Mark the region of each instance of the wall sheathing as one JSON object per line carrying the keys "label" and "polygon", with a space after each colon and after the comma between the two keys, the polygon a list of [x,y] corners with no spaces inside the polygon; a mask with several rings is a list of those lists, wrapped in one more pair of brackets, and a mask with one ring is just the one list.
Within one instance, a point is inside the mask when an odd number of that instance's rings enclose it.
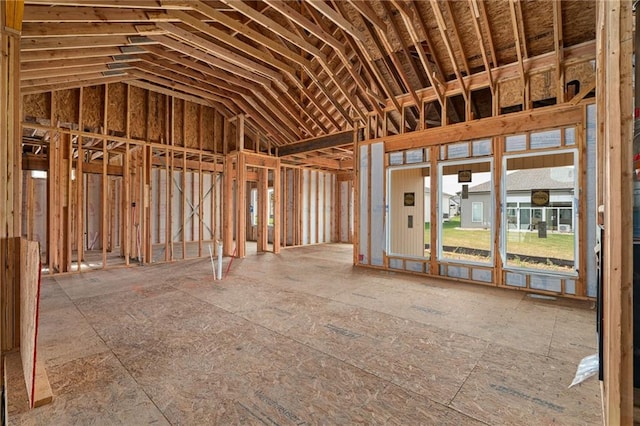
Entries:
{"label": "wall sheathing", "polygon": [[[587,241],[586,242],[587,247],[595,247],[597,243],[597,203],[596,199],[597,179],[597,173],[586,173],[586,185],[585,192],[587,213],[586,218]],[[597,170],[596,119],[596,104],[586,106],[586,170]],[[596,257],[592,255],[586,256],[587,268],[587,296],[592,297],[597,297]]]}

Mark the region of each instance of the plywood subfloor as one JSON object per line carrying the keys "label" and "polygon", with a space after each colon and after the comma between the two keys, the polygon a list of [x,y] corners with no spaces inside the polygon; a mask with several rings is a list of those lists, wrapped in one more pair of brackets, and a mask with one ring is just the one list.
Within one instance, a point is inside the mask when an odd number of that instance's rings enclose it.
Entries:
{"label": "plywood subfloor", "polygon": [[350,245],[324,245],[283,250],[280,255],[263,254],[235,260],[227,279],[212,282],[209,259],[47,278],[42,283],[39,355],[46,365],[54,395],[52,404],[30,411],[15,393],[10,402],[11,424],[437,424],[601,424],[599,385],[595,379],[568,390],[580,358],[596,352],[594,325],[595,313],[588,302],[550,301],[529,298],[523,293],[351,267],[352,249]]}

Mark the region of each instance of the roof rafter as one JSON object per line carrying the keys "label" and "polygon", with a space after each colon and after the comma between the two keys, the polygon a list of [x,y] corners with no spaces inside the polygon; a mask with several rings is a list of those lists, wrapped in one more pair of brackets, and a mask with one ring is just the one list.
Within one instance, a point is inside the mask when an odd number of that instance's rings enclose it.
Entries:
{"label": "roof rafter", "polygon": [[[398,113],[400,113],[402,108],[395,98],[393,91],[388,83],[381,74],[369,52],[362,42],[347,37],[346,40],[353,50],[360,56],[364,58],[361,62],[369,72],[370,76],[375,77],[376,84],[383,89],[384,93],[391,101],[394,105]],[[339,1],[332,2],[341,13],[346,15],[343,4]]]}
{"label": "roof rafter", "polygon": [[523,54],[522,54],[519,25],[515,5],[518,0],[508,0],[509,2],[510,13],[515,44],[522,87],[524,89],[526,82],[523,60]]}
{"label": "roof rafter", "polygon": [[[326,62],[326,59],[319,49],[292,32],[285,28],[281,25],[255,9],[254,9],[241,0],[220,0],[224,3],[238,11],[269,30],[275,32],[280,36],[315,56],[317,59],[321,59]],[[352,125],[351,119],[342,106],[333,100],[330,96],[324,84],[314,74],[310,68],[307,71],[314,82],[333,104],[347,122]]]}
{"label": "roof rafter", "polygon": [[122,72],[121,74],[113,76],[106,76],[102,73],[83,74],[48,78],[25,80],[21,82],[21,92],[26,94],[37,92],[57,90],[102,84],[106,81],[118,82],[134,78],[129,72]]}
{"label": "roof rafter", "polygon": [[[441,87],[439,82],[436,78],[436,73],[422,48],[419,35],[412,21],[412,16],[416,15],[415,5],[412,3],[408,3],[406,7],[399,6],[398,9],[405,25],[411,38],[415,48],[431,86],[433,87],[439,102],[443,107],[444,103],[444,100]],[[394,4],[398,4],[398,0],[392,0]]]}
{"label": "roof rafter", "polygon": [[[383,56],[382,60],[388,68],[390,75],[394,75],[394,69],[398,74],[405,91],[410,94],[415,104],[418,105],[419,103],[418,97],[416,96],[415,91],[406,74],[399,59],[393,50],[386,36],[386,33],[371,27],[371,23],[365,22],[365,26],[369,31],[372,39]],[[386,58],[390,59],[393,65],[393,67],[388,64]]]}
{"label": "roof rafter", "polygon": [[444,3],[450,20],[452,25],[451,28],[456,42],[460,50],[460,55],[464,68],[466,75],[470,75],[470,69],[468,63],[467,57],[461,40],[455,17],[453,13],[451,8],[451,4],[449,1],[445,1]]}
{"label": "roof rafter", "polygon": [[42,50],[72,50],[86,48],[93,48],[91,49],[120,46],[124,46],[132,44],[126,36],[90,36],[86,37],[74,37],[76,38],[60,37],[44,38],[38,37],[34,38],[26,37],[21,38],[21,51],[26,52]]}
{"label": "roof rafter", "polygon": [[112,56],[98,56],[94,57],[81,58],[70,60],[66,59],[33,61],[27,62],[22,62],[20,68],[22,77],[23,73],[33,71],[41,71],[53,69],[72,68],[79,68],[87,66],[118,64],[124,64],[133,60],[137,60],[135,56],[130,59],[116,59]]}
{"label": "roof rafter", "polygon": [[386,31],[387,27],[386,23],[379,17],[371,7],[368,2],[361,0],[348,0],[351,5],[365,18],[372,24],[376,27],[381,30]]}
{"label": "roof rafter", "polygon": [[[227,44],[249,55],[254,58],[273,66],[278,69],[287,73],[295,73],[295,69],[290,65],[283,62],[272,57],[267,56],[264,52],[246,43],[240,41],[236,38],[208,24],[201,21],[185,12],[176,10],[168,13],[178,18],[183,22],[195,29]],[[304,58],[301,57],[298,59],[304,61]]]}
{"label": "roof rafter", "polygon": [[[250,28],[247,23],[243,23],[229,17],[201,1],[193,1],[188,3],[192,8],[208,18],[213,20],[252,40],[262,46],[305,67],[309,62],[300,55],[290,50],[286,46],[267,37],[263,34]],[[294,74],[285,76],[295,85],[300,89],[301,84]],[[327,115],[318,105],[316,99],[313,97],[308,99],[319,109],[321,114]],[[328,130],[310,114],[310,118],[325,132]],[[295,104],[299,104],[292,97],[288,96]],[[336,121],[335,125],[337,130],[339,126]],[[288,94],[288,90],[284,90],[284,93]],[[246,18],[251,21],[251,17]],[[306,111],[300,106],[301,110]]]}
{"label": "roof rafter", "polygon": [[494,43],[493,40],[490,23],[489,22],[488,17],[484,3],[484,1],[472,0],[476,7],[480,15],[482,22],[482,28],[483,26],[486,34],[489,46],[489,51],[493,68],[499,66]]}
{"label": "roof rafter", "polygon": [[[388,18],[392,32],[396,37],[400,43],[401,49],[407,61],[409,67],[409,71],[413,74],[417,81],[419,81],[422,86],[426,85],[424,78],[409,53],[408,45],[405,41],[401,34],[400,28],[393,18],[393,14],[388,2],[381,2],[383,7],[388,16]],[[392,3],[400,13],[402,15],[404,11],[404,4],[393,0]]]}
{"label": "roof rafter", "polygon": [[[344,46],[342,46],[342,49],[336,49],[337,55],[343,65],[365,97],[367,97],[366,90],[366,86],[360,75],[356,73],[352,63],[346,54]],[[309,7],[307,9],[313,18],[316,26],[326,33],[327,33],[329,29],[323,28],[322,20],[317,11]],[[369,98],[369,101],[376,112],[382,115],[382,111],[377,103]],[[363,114],[359,114],[361,118],[366,121],[366,118]],[[340,42],[331,35],[331,36],[335,42],[340,43]],[[343,31],[342,29],[338,29],[335,31]],[[344,35],[345,39],[349,38],[345,35]],[[308,28],[306,26],[302,25],[304,28]],[[330,72],[330,70],[325,70],[326,72]],[[303,20],[300,24],[304,24]]]}
{"label": "roof rafter", "polygon": [[332,8],[322,0],[316,1],[307,1],[306,4],[313,7],[352,37],[361,42],[365,42],[364,34],[358,29],[342,15]]}
{"label": "roof rafter", "polygon": [[495,87],[487,54],[484,44],[483,34],[480,25],[479,18],[480,18],[477,4],[477,0],[469,0],[469,8],[471,12],[471,19],[478,41],[481,53],[491,92],[495,95]]}
{"label": "roof rafter", "polygon": [[[326,55],[322,54],[320,49],[321,56],[315,58],[329,78],[353,108],[357,110],[362,119],[364,119],[365,115],[358,106],[356,101],[346,89],[343,84],[332,71],[327,62]],[[305,69],[309,75],[320,88],[318,83],[322,84],[318,73],[311,68]],[[343,109],[341,112],[349,124],[353,126],[353,122],[350,118]],[[299,27],[295,27],[296,31],[300,37],[305,39]],[[287,10],[286,11],[290,12],[299,17],[302,17],[294,10]],[[337,51],[338,55],[340,55],[341,51]],[[333,106],[340,110],[336,105]],[[284,15],[288,18],[290,16]],[[332,97],[328,98],[332,100]]]}
{"label": "roof rafter", "polygon": [[[77,75],[108,72],[113,70],[109,68],[106,64],[97,64],[95,65],[89,65],[82,67],[62,67],[43,70],[21,71],[20,74],[20,81],[46,78]],[[124,68],[119,68],[116,70],[121,70],[132,67],[130,64],[123,64]]]}
{"label": "roof rafter", "polygon": [[276,84],[280,85],[284,84],[281,74],[266,66],[246,58],[221,46],[204,39],[178,27],[173,24],[165,23],[158,23],[157,25],[171,34],[171,36],[179,38],[184,43],[198,48],[209,54],[238,67],[243,67],[253,72],[268,78]]}
{"label": "roof rafter", "polygon": [[556,56],[556,78],[557,84],[556,95],[558,103],[561,103],[565,101],[565,91],[564,89],[565,85],[564,81],[563,62],[564,43],[563,38],[563,31],[562,27],[563,23],[562,16],[562,5],[558,2],[553,1],[553,5],[554,37],[554,48]]}
{"label": "roof rafter", "polygon": [[47,22],[52,23],[73,22],[78,23],[107,22],[111,23],[134,22],[157,22],[167,20],[166,14],[164,19],[161,14],[156,14],[154,19],[150,19],[144,10],[131,8],[115,8],[108,10],[102,9],[102,3],[99,7],[61,6],[51,7],[51,4],[45,5],[33,5],[26,7],[23,19],[23,23],[35,22],[36,23],[43,23]]}
{"label": "roof rafter", "polygon": [[173,50],[206,63],[215,68],[221,69],[238,76],[253,81],[266,87],[271,87],[272,81],[259,74],[254,73],[249,70],[222,60],[207,54],[201,50],[167,36],[152,36],[149,37],[166,47]]}
{"label": "roof rafter", "polygon": [[447,26],[441,11],[438,0],[430,0],[430,4],[436,18],[437,25],[446,48],[456,77],[462,89],[462,93],[466,103],[468,100],[469,95],[460,71],[447,31]]}

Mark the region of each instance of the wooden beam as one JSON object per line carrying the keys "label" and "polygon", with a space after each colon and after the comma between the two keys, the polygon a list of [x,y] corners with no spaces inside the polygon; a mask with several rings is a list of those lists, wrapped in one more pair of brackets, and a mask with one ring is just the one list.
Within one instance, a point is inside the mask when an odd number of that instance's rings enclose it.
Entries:
{"label": "wooden beam", "polygon": [[[518,62],[519,72],[520,70],[521,87],[524,88],[526,83],[526,76],[524,68],[523,59],[520,36],[520,25],[518,21],[515,4],[519,0],[508,0],[509,2],[510,13],[512,24],[514,39],[516,50]],[[525,101],[523,95],[523,103]],[[525,110],[528,107],[525,105]]]}
{"label": "wooden beam", "polygon": [[[361,0],[348,0],[349,4],[355,8],[361,15],[377,28],[380,30],[385,31],[387,30],[387,26],[385,22],[379,17],[371,7],[368,2]],[[341,12],[343,16],[348,16],[343,12]]]}
{"label": "wooden beam", "polygon": [[100,0],[28,0],[29,5],[40,4],[51,6],[55,5],[68,6],[79,6],[97,8],[97,7],[104,8],[109,8],[120,9],[124,8],[145,9],[156,9],[162,6],[158,0],[110,0],[108,3]]}
{"label": "wooden beam", "polygon": [[464,49],[459,33],[458,27],[455,20],[455,16],[451,8],[451,2],[447,1],[443,2],[447,11],[447,13],[451,22],[451,29],[453,33],[454,39],[458,45],[460,54],[458,56],[462,61],[466,75],[470,75],[470,71],[467,58]]}
{"label": "wooden beam", "polygon": [[[489,22],[487,13],[484,5],[484,1],[473,0],[475,4],[480,15],[487,39],[489,46],[489,51],[491,58],[492,67],[496,67],[500,66],[498,62],[497,56],[491,30],[491,26]],[[473,8],[475,12],[476,8]]]}
{"label": "wooden beam", "polygon": [[[21,52],[19,31],[22,24],[23,1],[11,1],[0,4],[1,11],[0,16],[0,48],[2,55],[0,62],[0,159],[0,224],[0,239],[10,237],[20,237],[22,233],[22,202],[21,198],[22,186],[21,156],[22,152],[20,141],[22,132],[20,127],[21,107],[21,102],[19,82],[19,72]],[[3,318],[0,325],[4,324]]]}
{"label": "wooden beam", "polygon": [[22,62],[20,67],[21,73],[21,77],[25,72],[36,71],[40,71],[64,68],[72,69],[76,69],[88,66],[115,64],[125,64],[133,60],[137,60],[136,56],[126,60],[117,60],[110,56],[99,56],[97,57],[91,57],[74,59],[46,60]]}
{"label": "wooden beam", "polygon": [[[26,22],[23,27],[22,36],[28,38],[44,37],[48,38],[57,37],[66,37],[68,38],[82,36],[115,36],[138,35],[139,32],[135,23],[122,23],[106,22],[102,23],[66,22]],[[29,8],[33,7],[30,4]]]}
{"label": "wooden beam", "polygon": [[491,71],[491,67],[488,58],[487,52],[484,43],[483,33],[480,27],[480,17],[478,4],[478,0],[469,0],[469,8],[471,12],[471,19],[475,32],[479,45],[482,56],[484,66],[487,74],[487,78],[491,92],[495,97],[495,87],[494,82]]}
{"label": "wooden beam", "polygon": [[310,53],[314,54],[314,56],[322,56],[318,48],[317,48],[277,22],[267,17],[266,15],[250,6],[245,2],[241,0],[219,0],[223,3],[239,12],[262,26],[268,31],[273,32],[278,36],[283,38]]}
{"label": "wooden beam", "polygon": [[556,95],[557,103],[563,103],[565,100],[565,92],[564,69],[563,59],[564,45],[563,39],[562,3],[553,1],[552,1],[554,22],[554,49],[556,56],[556,82],[557,80]]}
{"label": "wooden beam", "polygon": [[318,167],[323,169],[334,170],[342,170],[343,166],[341,162],[337,160],[326,158],[319,156],[313,156],[293,155],[282,159],[289,164],[300,166],[314,167]]}
{"label": "wooden beam", "polygon": [[524,23],[524,19],[522,9],[522,4],[521,0],[513,0],[517,17],[517,23],[519,34],[519,38],[522,44],[522,53],[524,59],[528,58],[527,40],[526,37]]}
{"label": "wooden beam", "polygon": [[349,130],[343,132],[317,138],[313,138],[284,146],[278,148],[278,156],[281,157],[324,149],[334,147],[347,145],[352,143],[353,135],[353,130]]}
{"label": "wooden beam", "polygon": [[[387,81],[381,73],[370,54],[364,43],[360,42],[349,37],[344,37],[347,43],[358,56],[365,69],[369,71],[369,74],[375,77],[374,80],[377,85],[383,89],[386,95],[399,113],[402,108],[393,95],[393,91]],[[347,16],[343,3],[339,1],[334,1],[333,3],[338,11],[345,16]],[[365,24],[365,28],[371,33],[372,31]],[[369,7],[358,3],[362,7],[366,8]],[[370,13],[375,14],[371,9]],[[383,29],[386,31],[386,24]]]}
{"label": "wooden beam", "polygon": [[323,1],[311,1],[306,3],[319,11],[319,12],[352,37],[360,42],[365,42],[366,39],[364,35],[357,27],[341,14],[336,11]]}
{"label": "wooden beam", "polygon": [[[248,55],[250,58],[262,61],[286,73],[295,73],[296,70],[290,65],[273,57],[258,49],[246,43],[242,42],[235,37],[206,23],[201,22],[201,21],[185,12],[177,11],[173,11],[169,13],[176,17],[186,24],[199,31],[212,37],[217,41],[221,41],[232,47],[241,51]],[[290,55],[294,58],[303,63],[309,62],[300,55]],[[218,52],[212,51],[217,56],[222,57]],[[230,51],[227,51],[233,55],[240,56]],[[247,61],[250,63],[254,63],[254,61]]]}
{"label": "wooden beam", "polygon": [[[564,51],[565,65],[569,63],[580,63],[595,59],[595,42],[591,41],[570,47],[565,47]],[[555,61],[555,52],[549,52],[549,53],[523,60],[524,69],[531,74],[553,68]],[[518,62],[492,69],[492,74],[495,82],[520,77],[521,73]],[[466,86],[469,90],[488,86],[488,81],[486,73],[480,73],[462,78]],[[445,95],[448,95],[461,93],[462,89],[457,79],[446,83]],[[428,101],[437,99],[432,87],[429,87],[416,92],[420,99]],[[403,104],[412,103],[411,97],[405,94],[396,97],[395,100]],[[394,108],[394,104],[389,100],[384,110],[390,110]]]}
{"label": "wooden beam", "polygon": [[[136,147],[132,148],[133,150],[142,145],[148,145],[154,148],[162,149],[166,148],[166,143],[159,143],[129,139],[122,137],[111,135],[105,136],[99,133],[84,131],[65,129],[52,126],[41,125],[36,123],[22,122],[23,126],[28,129],[36,129],[54,132],[68,133],[74,136],[81,136],[89,138],[101,140],[106,137],[109,141],[125,143],[128,142]],[[197,155],[202,152],[196,148],[180,147],[174,146],[176,147],[172,147],[172,151],[179,152],[185,152],[188,154]]]}
{"label": "wooden beam", "polygon": [[[413,24],[412,18],[417,15],[417,11],[413,2],[408,3],[407,9],[399,8],[400,13],[404,23],[408,31],[420,60],[423,66],[424,70],[441,106],[444,105],[443,88],[440,83],[439,79],[434,68],[429,61],[424,50],[421,45],[421,38]],[[423,27],[423,33],[426,29],[422,21],[421,24]],[[434,51],[430,53],[434,56]]]}
{"label": "wooden beam", "polygon": [[[349,74],[351,78],[364,96],[368,97],[366,85],[359,74],[355,72],[354,66],[346,55],[345,48],[331,34],[330,43],[327,42],[334,50],[342,64]],[[366,117],[360,105],[353,98],[342,82],[338,78],[338,73],[331,67],[327,61],[318,59],[324,71],[331,78],[342,93],[362,120],[366,122]],[[328,30],[322,27],[322,18],[314,8],[306,7],[316,23],[311,22],[295,11],[291,9],[288,15],[292,15],[298,17],[297,23],[303,23],[302,27],[306,29],[309,27],[313,28],[317,27],[319,32],[316,36],[320,37],[323,33],[328,34]],[[376,111],[380,114],[382,113],[379,105],[374,101],[369,100]],[[366,106],[364,101],[362,104]],[[348,38],[345,34],[345,39]]]}
{"label": "wooden beam", "polygon": [[131,74],[141,79],[149,81],[156,84],[194,96],[222,103],[234,100],[232,99],[227,99],[223,96],[209,92],[209,91],[199,89],[193,86],[176,82],[176,80],[164,77],[160,77],[158,72],[153,72],[149,71],[143,67],[136,65],[136,68],[128,71]]}
{"label": "wooden beam", "polygon": [[[90,65],[79,68],[71,68],[61,67],[54,69],[42,70],[24,71],[20,73],[20,79],[30,81],[44,81],[44,79],[66,76],[79,76],[87,74],[107,73],[112,70],[105,64],[99,64],[97,65]],[[131,68],[131,65],[126,65],[125,68],[118,68],[123,71],[126,69]]]}
{"label": "wooden beam", "polygon": [[[308,61],[303,56],[268,37],[264,33],[252,29],[249,25],[231,17],[221,12],[201,1],[198,0],[189,2],[189,4],[195,10],[207,17],[252,40],[270,50],[286,58],[295,63],[306,66]],[[309,43],[309,47],[315,52],[319,51]]]}
{"label": "wooden beam", "polygon": [[594,78],[592,81],[582,88],[580,92],[573,97],[569,103],[572,105],[576,105],[582,101],[589,93],[596,89],[596,81]]}
{"label": "wooden beam", "polygon": [[[98,7],[52,6],[50,4],[42,5],[30,5],[25,11],[23,23],[61,23],[65,22],[80,23],[100,23],[107,22],[112,23],[125,22],[154,22],[167,21],[169,18],[157,15],[153,20],[149,18],[144,10],[128,8],[122,8],[106,10]],[[108,3],[101,3],[101,7]]]}
{"label": "wooden beam", "polygon": [[436,22],[450,59],[451,64],[459,84],[460,85],[465,102],[469,102],[468,96],[468,92],[461,74],[451,42],[448,35],[446,23],[439,5],[439,1],[435,0],[430,0],[430,4],[436,18]]}
{"label": "wooden beam", "polygon": [[[523,133],[527,131],[574,125],[582,121],[582,110],[580,106],[565,105],[556,106],[536,109],[502,116],[492,117],[409,133],[384,138],[386,152],[396,151],[452,142],[457,142],[509,134]],[[375,143],[380,140],[370,140]]]}
{"label": "wooden beam", "polygon": [[102,140],[102,156],[103,160],[102,162],[101,187],[101,197],[100,220],[100,237],[102,257],[102,269],[107,268],[107,224],[108,184],[109,180],[107,170],[108,162],[107,140]]}
{"label": "wooden beam", "polygon": [[213,101],[204,99],[201,97],[183,93],[172,89],[169,89],[153,83],[149,83],[141,81],[132,81],[128,81],[127,85],[137,87],[155,92],[180,99],[186,100],[193,103],[205,105],[210,107],[214,105]]}
{"label": "wooden beam", "polygon": [[[246,69],[264,76],[276,83],[282,85],[283,83],[282,76],[269,67],[248,59],[219,45],[199,37],[188,31],[182,29],[173,24],[167,23],[157,23],[159,27],[171,33],[171,35],[180,39],[183,43],[197,47],[211,55],[219,58],[238,67]],[[293,69],[285,66],[283,63],[282,66],[288,69]]]}
{"label": "wooden beam", "polygon": [[604,261],[603,302],[603,330],[604,362],[603,369],[604,409],[604,425],[633,425],[633,274],[632,198],[634,175],[631,159],[633,155],[632,146],[633,132],[632,97],[633,15],[631,2],[598,1],[596,34],[597,46],[597,68],[598,80],[607,83],[598,86],[597,106],[598,124],[598,143],[603,145],[604,178],[602,187],[604,207],[604,239],[602,243]]}
{"label": "wooden beam", "polygon": [[[409,80],[404,70],[400,61],[386,37],[386,33],[379,30],[375,30],[368,22],[365,22],[365,27],[368,30],[369,34],[383,58],[383,62],[388,68],[390,75],[394,75],[395,70],[399,76],[404,89],[410,96],[414,103],[419,104],[416,92]],[[384,57],[386,56],[391,60],[393,66],[389,65],[388,61]],[[371,66],[376,67],[375,63]],[[400,114],[402,109],[400,108]]]}
{"label": "wooden beam", "polygon": [[[21,51],[25,52],[43,50],[63,50],[89,48],[95,49],[108,47],[121,46],[125,46],[129,45],[129,39],[125,36],[97,36],[95,37],[78,37],[72,38],[66,37],[30,38],[26,37],[21,39]],[[154,41],[148,41],[151,43]]]}
{"label": "wooden beam", "polygon": [[99,49],[89,48],[66,50],[48,50],[23,52],[21,55],[21,63],[24,64],[27,62],[37,61],[60,60],[70,60],[101,57],[111,57],[122,54],[120,47],[113,46],[115,47],[106,47]]}
{"label": "wooden beam", "polygon": [[278,0],[264,0],[271,8],[279,12],[287,18],[316,37],[324,43],[332,47],[337,53],[344,55],[345,53],[344,45],[325,29],[321,26],[320,22],[312,22],[284,1]]}
{"label": "wooden beam", "polygon": [[[386,13],[391,24],[390,27],[392,32],[400,43],[401,49],[406,59],[410,72],[412,72],[417,81],[419,81],[421,86],[426,86],[426,83],[408,50],[408,45],[405,41],[405,39],[401,34],[401,30],[399,26],[393,18],[393,12],[389,4],[393,3],[400,14],[402,16],[408,13],[403,3],[396,1],[384,2],[381,3]],[[418,47],[417,51],[423,50]]]}
{"label": "wooden beam", "polygon": [[2,25],[8,29],[14,30],[18,32],[22,30],[23,25],[24,7],[24,0],[5,0],[3,7],[4,9],[4,19]]}
{"label": "wooden beam", "polygon": [[39,80],[31,80],[23,82],[21,86],[21,95],[26,94],[48,92],[82,87],[93,86],[106,83],[124,82],[135,78],[128,74],[107,77],[99,75],[89,75],[77,76],[80,78],[73,78],[72,76]]}
{"label": "wooden beam", "polygon": [[150,38],[155,40],[167,48],[174,50],[192,58],[199,60],[216,68],[222,69],[237,76],[245,78],[267,87],[271,87],[271,80],[261,75],[236,65],[207,54],[199,49],[166,36],[151,36]]}

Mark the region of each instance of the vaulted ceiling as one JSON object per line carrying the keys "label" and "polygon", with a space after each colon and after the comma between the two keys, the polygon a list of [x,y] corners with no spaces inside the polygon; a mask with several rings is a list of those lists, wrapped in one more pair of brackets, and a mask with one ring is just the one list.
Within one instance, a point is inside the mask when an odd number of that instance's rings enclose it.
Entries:
{"label": "vaulted ceiling", "polygon": [[350,0],[254,1],[232,0],[25,0],[21,53],[21,86],[24,94],[114,82],[130,82],[151,90],[167,90],[206,101],[229,117],[242,113],[276,145],[284,145],[308,138],[337,133],[353,128],[354,122],[388,110],[396,112],[390,126],[410,125],[419,118],[412,108],[401,114],[404,105],[419,104],[425,92],[441,103],[450,83],[454,81],[466,100],[470,76],[481,75],[492,93],[499,68],[512,63],[523,69],[527,59],[554,52],[560,62],[565,48],[595,40],[595,3],[591,1],[503,0],[490,1],[472,0],[445,1],[433,0]]}

